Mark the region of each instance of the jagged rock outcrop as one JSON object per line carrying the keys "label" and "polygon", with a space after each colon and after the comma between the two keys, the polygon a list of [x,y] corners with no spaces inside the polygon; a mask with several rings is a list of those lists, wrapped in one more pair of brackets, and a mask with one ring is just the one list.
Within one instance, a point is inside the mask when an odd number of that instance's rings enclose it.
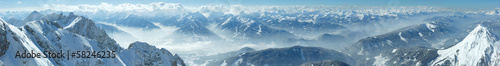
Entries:
{"label": "jagged rock outcrop", "polygon": [[7,35],[6,37],[7,33],[7,29],[4,29],[7,27],[6,22],[2,19],[0,17],[0,57],[3,56],[9,47],[10,44],[7,40]]}

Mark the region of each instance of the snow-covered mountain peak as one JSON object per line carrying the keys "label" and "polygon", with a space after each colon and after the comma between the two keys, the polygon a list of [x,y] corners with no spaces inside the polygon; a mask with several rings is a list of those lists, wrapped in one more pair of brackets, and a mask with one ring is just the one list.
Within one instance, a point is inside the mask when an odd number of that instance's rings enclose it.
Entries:
{"label": "snow-covered mountain peak", "polygon": [[495,34],[489,32],[487,28],[480,25],[478,25],[475,29],[470,32],[462,41],[455,45],[449,48],[443,50],[439,50],[438,52],[439,56],[433,63],[432,61],[432,65],[450,65],[454,66],[458,65],[475,66],[482,65],[480,66],[498,65],[499,57],[499,51],[500,45],[495,45],[498,40],[498,37],[494,35]]}
{"label": "snow-covered mountain peak", "polygon": [[498,38],[495,34],[494,36],[492,33],[491,34],[487,28],[480,25],[478,25],[474,30],[469,33],[469,35],[463,40],[468,39],[472,38],[472,37],[469,36],[475,36],[474,38],[481,39],[487,39],[489,41],[497,41]]}
{"label": "snow-covered mountain peak", "polygon": [[240,51],[246,51],[244,52],[249,51],[255,51],[255,49],[248,47],[244,47],[239,50]]}
{"label": "snow-covered mountain peak", "polygon": [[29,17],[26,17],[25,21],[30,21],[37,20],[41,19],[44,15],[36,11],[34,11],[27,16]]}
{"label": "snow-covered mountain peak", "polygon": [[76,15],[72,12],[70,12],[68,16],[71,17]]}
{"label": "snow-covered mountain peak", "polygon": [[[125,49],[121,48],[116,42],[107,35],[103,29],[98,28],[92,20],[84,17],[71,14],[68,17],[61,14],[57,14],[47,14],[40,17],[42,18],[31,21],[27,21],[28,23],[21,27],[16,27],[6,22],[2,19],[0,19],[0,66],[4,65],[9,66],[21,66],[26,65],[33,66],[37,65],[50,66],[67,66],[96,65],[123,65],[121,66],[130,65],[144,65],[167,66],[185,66],[184,62],[179,56],[175,56],[165,49],[160,49],[143,42],[137,42],[131,45],[138,48]],[[16,51],[21,51],[24,50],[32,50],[28,52],[54,52],[59,50],[66,51],[66,50],[71,51],[77,50],[84,51],[108,51],[115,54],[112,58],[95,58],[97,57],[89,58],[71,58],[71,60],[67,60],[63,58],[15,58]],[[38,12],[34,12],[35,15]]]}
{"label": "snow-covered mountain peak", "polygon": [[144,42],[140,42],[136,41],[136,42],[131,43],[128,48],[128,49],[139,48],[153,48],[151,47],[157,48],[155,47],[150,45]]}
{"label": "snow-covered mountain peak", "polygon": [[488,15],[500,15],[500,8],[495,8],[494,10],[486,13]]}
{"label": "snow-covered mountain peak", "polygon": [[[172,54],[167,50],[163,48],[161,49],[159,49],[154,46],[148,44],[144,42],[139,42],[137,41],[129,45],[129,48],[124,50],[123,51],[120,55],[122,57],[128,57],[120,59],[125,62],[133,62],[131,63],[126,63],[124,64],[131,65],[144,65],[163,66],[186,66],[181,58],[175,54],[175,55]],[[143,60],[136,60],[138,59],[145,59]]]}
{"label": "snow-covered mountain peak", "polygon": [[188,19],[193,21],[194,20],[200,21],[197,19],[204,19],[202,20],[209,22],[207,21],[205,16],[198,12],[193,12],[195,13],[189,13],[181,16],[179,20]]}

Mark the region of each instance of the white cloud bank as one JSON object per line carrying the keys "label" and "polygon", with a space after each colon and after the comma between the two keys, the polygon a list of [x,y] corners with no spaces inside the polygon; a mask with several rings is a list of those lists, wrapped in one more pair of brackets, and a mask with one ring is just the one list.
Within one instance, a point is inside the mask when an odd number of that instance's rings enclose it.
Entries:
{"label": "white cloud bank", "polygon": [[187,13],[192,11],[185,9],[185,7],[180,4],[176,3],[172,3],[156,2],[158,3],[142,4],[135,4],[125,3],[117,5],[115,5],[107,3],[102,3],[99,5],[90,5],[86,4],[78,5],[53,5],[55,4],[50,5],[46,4],[42,6],[42,8],[47,9],[49,9],[57,11],[76,12],[92,13],[96,14],[107,13],[124,13],[128,14],[145,15],[155,15],[159,14],[160,15],[173,15]]}
{"label": "white cloud bank", "polygon": [[175,3],[170,3],[156,2],[158,3],[144,4],[135,4],[125,3],[117,5],[115,5],[107,3],[102,3],[99,5],[89,5],[85,4],[81,5],[44,5],[44,8],[53,9],[51,10],[68,11],[107,11],[111,12],[128,11],[140,12],[157,11],[175,10],[179,10],[183,11],[185,10],[183,6],[181,4]]}
{"label": "white cloud bank", "polygon": [[50,5],[46,4],[41,7],[45,9],[49,9],[57,11],[77,12],[96,13],[94,14],[102,13],[106,14],[107,13],[123,13],[141,15],[172,15],[185,14],[183,13],[196,12],[206,13],[213,12],[221,12],[225,14],[232,14],[237,15],[243,13],[268,12],[275,13],[281,11],[292,13],[296,13],[306,11],[321,11],[340,12],[351,11],[359,13],[376,14],[384,14],[397,12],[400,13],[413,11],[418,12],[431,12],[440,11],[433,7],[422,6],[408,7],[391,8],[377,7],[369,7],[347,6],[335,6],[313,5],[305,5],[283,6],[254,6],[232,5],[226,5],[212,4],[200,6],[184,6],[178,3],[173,3],[155,2],[157,3],[143,4],[134,4],[126,3],[115,5],[107,3],[102,3],[98,5],[89,5],[85,4],[79,5]]}

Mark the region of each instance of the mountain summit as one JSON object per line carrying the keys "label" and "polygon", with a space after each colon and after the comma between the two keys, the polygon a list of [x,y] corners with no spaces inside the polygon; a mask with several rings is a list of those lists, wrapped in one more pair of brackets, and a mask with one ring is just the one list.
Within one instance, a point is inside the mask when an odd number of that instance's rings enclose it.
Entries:
{"label": "mountain summit", "polygon": [[498,41],[498,37],[493,34],[489,32],[487,28],[480,25],[478,25],[475,29],[468,34],[462,41],[455,45],[449,48],[441,50],[438,51],[439,57],[430,64],[433,65],[450,65],[455,66],[459,65],[474,66],[479,66],[477,65],[484,66],[498,66],[499,64],[500,57],[500,53],[499,51],[500,45],[496,43]]}

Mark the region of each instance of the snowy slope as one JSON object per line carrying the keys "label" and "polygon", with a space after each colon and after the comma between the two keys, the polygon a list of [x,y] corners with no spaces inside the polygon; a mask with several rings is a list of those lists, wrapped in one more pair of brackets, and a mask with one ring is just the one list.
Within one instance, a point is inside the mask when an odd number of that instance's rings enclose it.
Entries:
{"label": "snowy slope", "polygon": [[462,41],[455,45],[449,48],[437,51],[440,56],[433,62],[432,61],[432,65],[450,65],[454,66],[458,65],[475,66],[481,65],[482,66],[497,66],[500,64],[499,59],[500,53],[498,48],[500,48],[500,45],[496,42],[499,40],[497,36],[490,32],[487,28],[482,26],[483,25],[478,25],[475,29],[470,32]]}
{"label": "snowy slope", "polygon": [[6,33],[5,34],[1,34],[0,37],[2,37],[2,42],[1,42],[3,47],[2,52],[3,56],[0,56],[0,60],[5,64],[2,65],[13,66],[32,65],[53,65],[53,64],[50,59],[44,58],[15,58],[15,55],[16,51],[30,50],[34,50],[32,51],[27,51],[30,52],[42,52],[40,47],[39,47],[32,42],[24,32],[20,30],[16,27],[7,23],[2,19],[1,21],[0,19],[0,25],[2,33]]}
{"label": "snowy slope", "polygon": [[346,63],[341,61],[329,60],[322,60],[321,62],[317,62],[305,63],[300,66],[350,66],[350,65]]}
{"label": "snowy slope", "polygon": [[106,33],[110,34],[113,33],[126,33],[126,32],[120,29],[119,28],[112,25],[105,24],[101,23],[96,23],[96,25],[97,27],[106,31]]}
{"label": "snowy slope", "polygon": [[8,23],[18,27],[23,26],[27,23],[27,21],[19,20],[12,18],[10,19],[8,19],[7,22]]}
{"label": "snowy slope", "polygon": [[496,9],[489,12],[484,13],[487,15],[500,15],[500,8],[496,8]]}
{"label": "snowy slope", "polygon": [[393,49],[393,50],[382,53],[374,58],[373,64],[371,65],[382,66],[416,66],[429,65],[430,63],[431,62],[438,57],[437,50],[437,49],[428,48],[422,47],[415,47],[411,48],[401,48]]}
{"label": "snowy slope", "polygon": [[233,56],[229,58],[223,60],[219,60],[219,65],[228,66],[284,66],[282,65],[289,66],[298,66],[304,63],[313,62],[319,62],[323,60],[333,60],[340,61],[346,63],[350,65],[354,65],[356,62],[350,57],[339,52],[335,50],[326,49],[317,47],[310,47],[296,46],[292,46],[294,47],[280,48],[272,48],[258,51],[242,53],[237,56]]}
{"label": "snowy slope", "polygon": [[[174,33],[170,34],[172,35],[167,37],[171,38],[182,39],[181,42],[194,42],[199,41],[216,40],[221,39],[218,35],[214,33],[205,27],[201,25],[194,23],[190,23],[183,26],[180,26],[179,29],[175,30]],[[176,40],[173,42],[177,42],[180,40]]]}
{"label": "snowy slope", "polygon": [[178,26],[176,27],[189,26],[195,25],[199,26],[204,27],[210,23],[210,21],[204,16],[200,13],[199,12],[195,12],[193,13],[189,13],[181,15],[174,16],[165,20],[164,22],[161,22],[162,25],[167,26]]}
{"label": "snowy slope", "polygon": [[201,56],[197,59],[193,60],[195,64],[201,64],[199,65],[204,64],[210,66],[218,66],[225,61],[220,61],[225,59],[228,58],[235,56],[239,56],[237,55],[244,53],[257,51],[255,49],[248,47],[243,47],[245,48],[241,48],[240,50],[228,52],[227,53],[223,53],[212,55],[205,56]]}
{"label": "snowy slope", "polygon": [[194,42],[199,41],[216,40],[221,39],[219,36],[212,31],[207,28],[207,24],[212,23],[204,16],[200,13],[196,12],[195,13],[191,13],[180,15],[175,16],[170,18],[165,21],[160,23],[161,25],[170,26],[174,26],[179,28],[180,29],[176,29],[170,36],[166,36],[166,38],[180,39],[182,40],[175,40],[172,42]]}
{"label": "snowy slope", "polygon": [[132,27],[139,28],[147,30],[155,29],[159,29],[159,27],[154,25],[152,22],[147,20],[135,15],[129,15],[124,19],[120,19],[115,21],[114,24],[119,25],[117,26],[121,26]]}
{"label": "snowy slope", "polygon": [[32,12],[23,20],[19,20],[14,18],[10,18],[7,20],[7,24],[8,23],[17,27],[20,27],[26,25],[26,23],[30,22],[28,21],[38,20],[42,19],[44,15],[39,12],[35,11],[33,12]]}
{"label": "snowy slope", "polygon": [[496,35],[500,35],[500,31],[497,30],[500,30],[500,20],[496,20],[498,21],[484,22],[482,22],[478,23],[485,27],[489,29],[487,30],[491,31],[489,32],[495,34]]}
{"label": "snowy slope", "polygon": [[42,19],[42,18],[44,15],[36,11],[32,12],[32,13],[28,15],[29,16],[24,19],[26,21],[30,21]]}
{"label": "snowy slope", "polygon": [[142,42],[135,42],[131,44],[127,47],[129,48],[122,51],[124,52],[120,53],[120,56],[124,58],[121,58],[121,61],[125,62],[126,65],[133,65],[131,66],[138,65],[143,65],[162,66],[185,66],[184,61],[177,55],[173,55],[167,50],[163,48],[161,49],[159,49],[146,43]]}
{"label": "snowy slope", "polygon": [[295,38],[297,37],[293,34],[287,31],[273,28],[269,27],[268,26],[261,23],[248,18],[238,17],[230,17],[224,22],[217,25],[218,31],[230,32],[228,34],[224,34],[233,39],[241,39],[259,42],[276,41],[276,40],[281,41],[282,41],[289,38]]}
{"label": "snowy slope", "polygon": [[442,39],[447,39],[451,37],[455,36],[458,31],[458,29],[456,29],[452,26],[450,26],[446,23],[438,22],[430,22],[428,23],[420,24],[407,27],[384,34],[376,36],[370,37],[365,38],[360,40],[351,46],[353,48],[348,48],[347,52],[348,51],[350,51],[350,54],[357,55],[378,55],[379,52],[383,52],[398,48],[409,48],[417,46],[428,47],[433,47],[434,44],[439,42],[446,41]]}
{"label": "snowy slope", "polygon": [[[2,20],[0,20],[0,41],[2,49],[0,49],[1,53],[0,58],[2,65],[10,66],[37,65],[62,65],[66,66],[83,65],[128,65],[124,63],[137,63],[135,62],[123,61],[122,58],[129,58],[129,56],[122,56],[121,53],[127,53],[135,51],[148,51],[160,53],[164,51],[154,51],[159,49],[155,47],[151,47],[135,49],[125,49],[128,51],[121,51],[125,50],[117,44],[114,40],[108,37],[104,30],[96,27],[93,21],[84,17],[71,14],[67,16],[60,14],[51,14],[42,16],[42,19],[30,21],[25,26],[19,27],[14,26],[9,24]],[[63,58],[14,58],[17,51],[22,51],[25,50],[33,50],[33,52],[39,52],[39,53],[43,51],[58,52],[61,50],[66,51],[79,51],[83,50],[92,51],[116,51],[117,57],[115,58],[70,58],[70,60]],[[167,58],[164,60],[173,61],[180,61],[178,62],[165,62],[165,64],[169,64],[176,63],[181,65],[183,64],[182,60],[178,56],[167,53],[162,53],[158,58]],[[126,54],[129,55],[139,55],[139,53],[134,53],[132,54]],[[146,60],[145,58],[133,59],[136,60]],[[153,62],[147,61],[142,61],[145,63],[151,63]],[[148,57],[145,55],[140,55],[139,57]],[[141,54],[151,55],[147,53],[143,53]],[[145,64],[138,64],[141,65],[147,65]]]}

